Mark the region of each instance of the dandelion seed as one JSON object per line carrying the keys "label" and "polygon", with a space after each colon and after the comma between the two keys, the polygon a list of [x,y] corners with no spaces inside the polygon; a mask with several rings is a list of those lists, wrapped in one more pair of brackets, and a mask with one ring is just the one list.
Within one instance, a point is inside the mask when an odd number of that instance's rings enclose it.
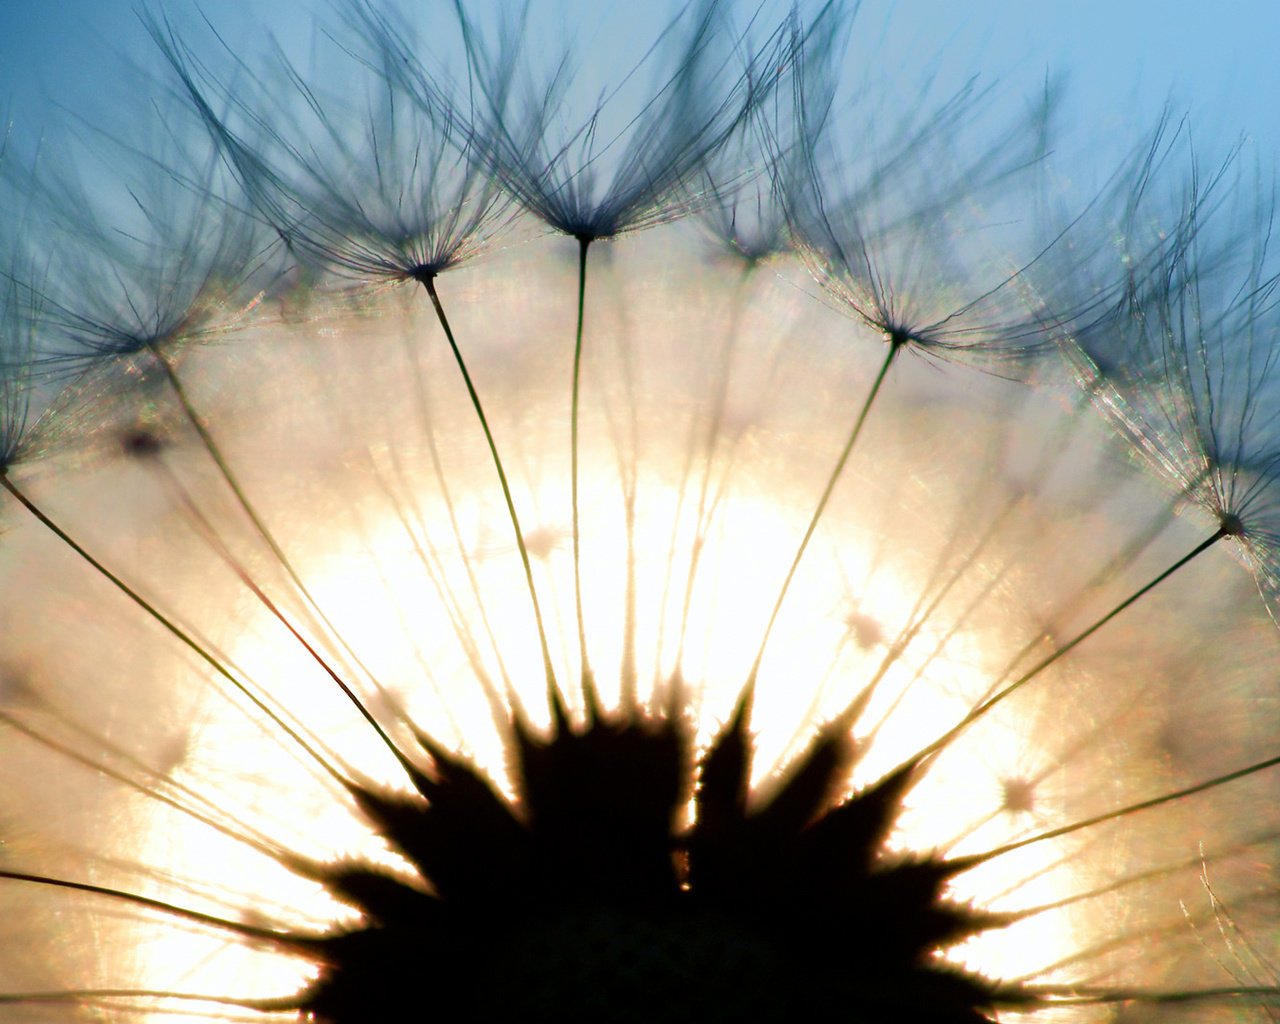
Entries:
{"label": "dandelion seed", "polygon": [[[366,108],[340,110],[337,99],[320,97],[283,55],[277,52],[279,88],[272,88],[249,72],[255,97],[289,96],[265,111],[246,104],[202,66],[170,29],[151,22],[149,27],[218,146],[222,149],[254,206],[289,246],[319,268],[366,280],[417,281],[427,291],[485,433],[524,565],[533,612],[545,645],[545,629],[520,522],[482,404],[437,292],[436,277],[476,254],[506,205],[477,149],[476,130],[441,90],[419,73],[413,82],[427,97],[418,105],[403,84],[404,43],[385,19],[369,8],[355,8],[354,28],[368,39],[379,63],[364,68],[374,73],[375,83]],[[237,133],[216,113],[200,84],[203,79],[247,125]],[[548,691],[553,702],[558,698],[549,652],[544,649]],[[418,359],[411,347],[407,356],[421,394],[426,396]],[[431,432],[425,396],[418,414]],[[250,131],[257,145],[244,141]],[[372,185],[364,180],[372,167]]]}
{"label": "dandelion seed", "polygon": [[[1242,573],[1177,514],[1181,502],[1207,508],[1269,578],[1270,300],[1265,216],[1196,198],[1149,244],[1133,201],[1120,249],[1104,216],[1027,226],[1027,245],[992,273],[957,223],[983,224],[992,184],[1043,213],[1019,180],[1024,125],[985,148],[984,175],[915,176],[966,108],[908,125],[883,174],[823,222],[867,257],[834,264],[826,304],[794,285],[832,254],[807,235],[794,253],[799,175],[831,131],[839,10],[762,29],[763,46],[720,32],[728,8],[708,2],[666,30],[676,67],[632,125],[614,186],[597,193],[600,120],[557,139],[547,100],[570,90],[558,72],[519,122],[515,49],[488,51],[478,26],[459,14],[482,115],[379,7],[353,6],[338,42],[370,87],[351,112],[277,52],[264,73],[245,55],[221,78],[164,22],[149,22],[176,86],[223,162],[176,163],[154,206],[135,204],[176,263],[151,265],[105,229],[122,212],[89,201],[48,238],[47,282],[13,242],[0,313],[0,771],[0,1020],[361,1020],[433,1014],[468,1020],[1221,1020],[1275,1015],[1274,799],[1276,630]],[[1038,372],[1019,382],[953,364],[983,352],[1033,358]],[[1210,244],[1209,209],[1262,239],[1240,259]],[[220,238],[279,237],[259,303],[257,246],[205,249],[200,223]],[[650,122],[706,86],[706,131]],[[521,232],[520,211],[578,238],[577,265],[563,265],[558,239]],[[63,288],[62,266],[85,266],[128,300]],[[618,235],[592,279],[590,345],[584,346],[586,246]],[[1078,395],[1055,387],[1052,359],[1071,351]],[[239,89],[280,73],[288,88],[256,100]],[[722,44],[745,53],[727,74],[706,55]],[[421,282],[432,306],[390,289],[387,282]],[[889,332],[890,359],[856,340]],[[1042,251],[1070,281],[1042,283]],[[1094,284],[1116,262],[1122,287]],[[434,283],[449,272],[449,316]],[[567,228],[579,212],[603,234]],[[650,156],[671,173],[646,180]]]}
{"label": "dandelion seed", "polygon": [[[1276,592],[1275,483],[1280,447],[1272,405],[1275,401],[1276,279],[1269,248],[1274,212],[1265,193],[1243,215],[1260,228],[1254,240],[1243,240],[1230,235],[1241,216],[1226,218],[1217,200],[1231,167],[1230,160],[1210,178],[1198,172],[1178,204],[1177,230],[1161,244],[1155,266],[1146,273],[1129,270],[1127,291],[1116,322],[1107,331],[1083,333],[1070,340],[1081,383],[1135,449],[1181,500],[1203,508],[1216,524],[1216,539],[1232,539],[1270,605]],[[1141,207],[1133,218],[1159,216]]]}
{"label": "dandelion seed", "polygon": [[[723,74],[737,56],[720,57],[715,51],[729,35],[722,4],[708,0],[666,26],[659,43],[689,22],[687,41],[676,51],[675,70],[615,136],[606,120],[616,114],[604,101],[557,139],[554,124],[572,79],[567,56],[557,64],[544,88],[518,81],[519,46],[506,34],[497,53],[491,52],[459,6],[458,15],[475,84],[488,106],[474,140],[503,186],[523,208],[578,243],[577,319],[570,405],[570,440],[575,578],[582,686],[585,699],[593,706],[598,702],[587,652],[585,616],[582,601],[578,454],[588,249],[592,243],[669,222],[701,204],[695,183],[704,177],[718,153],[742,126],[771,86],[767,70],[784,57],[778,34],[745,57],[746,68],[736,76]],[[423,104],[433,102],[429,90]]]}

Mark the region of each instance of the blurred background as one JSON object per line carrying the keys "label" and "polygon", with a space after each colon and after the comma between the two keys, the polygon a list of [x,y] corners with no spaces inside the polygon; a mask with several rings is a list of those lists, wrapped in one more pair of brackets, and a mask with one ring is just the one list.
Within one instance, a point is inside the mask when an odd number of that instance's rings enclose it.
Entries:
{"label": "blurred background", "polygon": [[[963,4],[932,0],[867,0],[858,9],[846,78],[856,81],[862,62],[875,61],[877,75],[890,76],[898,67],[912,84],[933,72],[942,90],[954,89],[976,74],[982,83],[1001,83],[1000,95],[1009,103],[1038,93],[1046,77],[1066,76],[1071,127],[1091,146],[1119,131],[1126,137],[1149,126],[1167,102],[1177,112],[1190,111],[1197,140],[1217,145],[1245,133],[1265,166],[1274,158],[1280,133],[1273,107],[1280,83],[1273,47],[1280,36],[1280,4],[1267,0],[1206,4],[1193,0],[1077,0],[1067,3],[972,0]],[[154,49],[137,17],[138,0],[65,0],[34,5],[9,0],[0,4],[0,102],[25,138],[39,133],[54,116],[50,105],[63,104],[78,112],[103,94],[104,74],[112,74],[114,50],[145,66],[155,67]],[[309,12],[320,11],[320,24],[340,25],[342,4],[324,0],[278,0],[270,6],[248,0],[160,0],[148,6],[193,29],[204,18],[233,49],[247,54],[268,44],[265,32],[274,32],[296,60],[304,61],[312,43]],[[583,53],[608,56],[610,39],[648,38],[674,5],[645,2],[602,14],[599,4],[580,0],[533,0],[530,19],[553,39],[576,38]],[[411,6],[418,19],[450,19],[448,0],[426,0]],[[474,14],[513,7],[488,0],[465,5]]]}

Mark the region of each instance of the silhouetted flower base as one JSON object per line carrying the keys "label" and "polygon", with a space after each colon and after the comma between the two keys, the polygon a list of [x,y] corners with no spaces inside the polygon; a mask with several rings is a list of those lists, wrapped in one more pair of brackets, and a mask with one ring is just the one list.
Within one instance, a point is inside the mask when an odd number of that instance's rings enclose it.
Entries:
{"label": "silhouetted flower base", "polygon": [[422,800],[357,789],[356,798],[392,846],[420,871],[431,892],[358,864],[318,870],[319,879],[361,910],[367,926],[314,944],[323,965],[319,981],[299,998],[296,1008],[336,1024],[404,1015],[423,997],[423,965],[430,965],[430,1009],[453,1020],[620,1021],[806,1020],[839,1005],[865,1022],[917,1019],[947,1024],[987,1020],[983,1010],[1018,997],[936,958],[940,949],[1003,920],[945,900],[943,886],[965,864],[885,855],[882,847],[914,769],[903,770],[846,800],[836,801],[854,749],[845,729],[824,730],[769,799],[747,799],[752,744],[738,717],[700,761],[694,823],[686,830],[678,827],[693,779],[686,720],[642,714],[599,719],[585,728],[559,727],[545,739],[517,726],[512,752],[517,804],[499,795],[482,773],[424,738],[434,768],[416,780]]}

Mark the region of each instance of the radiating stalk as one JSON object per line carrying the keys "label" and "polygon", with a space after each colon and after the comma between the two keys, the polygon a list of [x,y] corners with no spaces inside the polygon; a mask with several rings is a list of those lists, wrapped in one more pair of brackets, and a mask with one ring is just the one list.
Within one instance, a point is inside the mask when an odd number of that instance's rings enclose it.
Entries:
{"label": "radiating stalk", "polygon": [[[557,719],[564,719],[565,713],[553,666],[542,612],[533,577],[531,562],[505,470],[486,414],[435,287],[434,274],[422,279],[465,385],[474,411],[482,429],[498,477],[523,568],[536,625],[543,660],[549,706]],[[575,519],[575,552],[576,548],[576,523]]]}
{"label": "radiating stalk", "polygon": [[367,677],[372,678],[372,674],[345,640],[313,596],[289,558],[244,490],[212,434],[198,413],[170,359],[154,345],[149,350],[162,369],[185,417],[197,435],[241,509],[304,600],[306,606],[312,610],[329,633]]}
{"label": "radiating stalk", "polygon": [[278,605],[253,578],[251,573],[235,556],[218,535],[216,529],[202,513],[192,498],[172,475],[167,474],[180,502],[198,531],[203,534],[206,542],[231,570],[244,587],[250,591],[262,606],[290,635],[329,678],[353,706],[412,780],[418,769],[401,750],[357,695],[311,641],[306,638]]}
{"label": "radiating stalk", "polygon": [[858,440],[873,404],[901,347],[901,343],[891,341],[884,359],[845,444],[811,516],[809,523],[781,586],[767,623],[762,633],[762,638],[744,688],[742,703],[749,705],[770,635],[780,612],[795,574]]}
{"label": "radiating stalk", "polygon": [[0,869],[0,879],[34,884],[82,892],[120,900],[161,913],[172,918],[231,932],[247,939],[270,944],[278,948],[301,947],[304,942],[288,934],[271,929],[233,921],[168,903],[162,900],[104,886],[67,880],[55,877]]}
{"label": "radiating stalk", "polygon": [[576,619],[579,644],[583,696],[589,714],[598,707],[593,675],[588,658],[581,581],[581,549],[579,471],[579,426],[582,354],[583,345],[586,277],[588,248],[592,240],[591,236],[579,235],[577,315],[571,391],[571,476],[572,536]]}
{"label": "radiating stalk", "polygon": [[228,669],[217,657],[99,561],[35,504],[12,480],[6,472],[0,471],[0,483],[31,515],[88,564],[230,684],[276,725],[332,778],[346,789],[350,781],[323,757],[298,731],[287,724]]}
{"label": "radiating stalk", "polygon": [[1022,675],[974,708],[954,727],[913,756],[912,760],[920,761],[944,748],[972,723],[984,716],[993,708],[1028,683],[1053,664],[1095,633],[1160,584],[1225,537],[1232,536],[1234,531],[1223,526],[1213,534],[1072,638],[1045,657]]}
{"label": "radiating stalk", "polygon": [[1174,802],[1204,792],[1211,790],[1280,765],[1280,754],[1236,770],[1190,786],[1154,797],[1111,811],[1083,819],[1018,840],[979,854],[959,859],[958,863],[975,866],[1027,846],[1053,839]]}

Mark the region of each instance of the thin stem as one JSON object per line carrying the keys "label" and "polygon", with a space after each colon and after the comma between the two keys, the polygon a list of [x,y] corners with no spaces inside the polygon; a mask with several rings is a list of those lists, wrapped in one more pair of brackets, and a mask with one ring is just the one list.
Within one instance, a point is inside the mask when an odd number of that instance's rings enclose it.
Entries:
{"label": "thin stem", "polygon": [[581,582],[581,544],[579,478],[579,426],[581,371],[583,343],[587,257],[591,236],[578,236],[579,247],[577,313],[571,396],[571,476],[572,532],[575,602],[584,701],[590,713],[596,705],[594,680],[588,657]]}
{"label": "thin stem", "polygon": [[918,762],[944,748],[969,726],[1095,633],[1160,584],[1225,537],[1233,535],[1226,527],[1220,529],[1115,606],[1108,612],[1037,663],[1029,670],[969,712],[958,724],[913,756],[912,760]]}
{"label": "thin stem", "polygon": [[123,890],[36,874],[6,870],[0,870],[0,879],[23,882],[104,896],[162,912],[166,915],[194,923],[232,932],[247,938],[284,946],[299,945],[302,939],[263,928],[231,921]]}
{"label": "thin stem", "polygon": [[[686,574],[674,663],[678,665],[683,661],[695,584],[705,543],[710,513],[708,500],[711,488],[713,460],[724,423],[725,411],[732,374],[733,358],[747,304],[746,290],[760,264],[750,263],[743,266],[735,284],[727,329],[721,342],[720,366],[714,377],[716,387],[706,428],[698,445],[692,440],[697,424],[691,424],[672,533],[670,549],[674,552],[679,522],[683,512],[688,481],[692,478],[695,461],[702,465],[693,539]],[[660,658],[663,645],[663,629],[674,559],[670,558],[668,564],[661,605],[664,611],[659,620],[659,635],[656,647]],[[719,497],[709,505],[713,510]],[[731,465],[733,452],[729,452]]]}
{"label": "thin stem", "polygon": [[901,347],[900,343],[890,342],[888,351],[863,404],[843,449],[831,473],[784,579],[764,630],[756,656],[750,669],[742,700],[748,704],[753,693],[770,635],[778,617],[795,574],[855,446],[874,402]]}
{"label": "thin stem", "polygon": [[[457,597],[447,585],[445,572],[439,555],[430,541],[421,510],[411,495],[404,501],[413,513],[412,519],[380,472],[374,473],[377,484],[387,498],[427,577],[448,612],[452,626],[465,651],[472,670],[483,691],[496,727],[505,731],[509,709],[520,713],[521,707],[503,658],[468,556],[464,551],[452,504],[433,440],[428,444],[432,450],[443,498],[449,506],[449,516],[455,527],[455,538],[470,578],[482,621],[499,665],[506,689],[505,704],[484,663],[467,617]],[[396,448],[392,446],[387,453],[398,481],[407,493],[408,487]],[[406,635],[411,633],[404,608],[397,604],[397,613]],[[429,679],[432,673],[415,644],[416,661]]]}
{"label": "thin stem", "polygon": [[166,466],[163,470],[179,500],[198,531],[203,534],[206,542],[265,609],[291,636],[340,690],[400,765],[410,780],[417,778],[418,770],[393,740],[348,684],[317,649],[288,618],[283,611],[253,578],[250,572],[234,555],[182,485]]}
{"label": "thin stem", "polygon": [[[450,524],[452,535],[486,634],[510,698],[515,699],[514,688],[477,579],[473,560],[464,543],[451,490],[441,460],[430,411],[426,385],[419,355],[408,336],[401,335],[406,359],[412,372],[418,412],[436,480]],[[422,510],[406,480],[395,445],[387,452],[419,531],[427,533]],[[478,651],[472,643],[476,653],[469,656],[500,727],[505,720],[505,713],[498,715],[500,702],[486,671],[480,662]],[[418,537],[410,527],[409,519],[400,508],[400,502],[392,496],[389,487],[385,489],[407,535],[425,566],[427,562]],[[467,637],[471,635],[470,627],[464,625]]]}
{"label": "thin stem", "polygon": [[1232,997],[1265,1001],[1280,1001],[1280,986],[1229,986],[1178,991],[1162,991],[1135,989],[1095,989],[1079,986],[1036,986],[1027,990],[1045,999],[1051,1006],[1070,1006],[1136,1002],[1151,1004],[1178,1004]]}
{"label": "thin stem", "polygon": [[[0,722],[48,749],[104,777],[109,778],[149,799],[158,801],[231,839],[267,856],[279,858],[281,849],[251,828],[242,832],[191,806],[137,780],[101,761],[97,761],[42,733],[9,714],[0,711]],[[158,777],[161,783],[172,785],[178,792],[212,808],[207,800],[183,786],[141,765],[142,772]]]}
{"label": "thin stem", "polygon": [[473,408],[486,439],[492,462],[496,470],[522,564],[536,625],[544,666],[549,705],[558,720],[564,718],[564,709],[553,666],[543,616],[534,581],[530,559],[508,480],[488,419],[437,292],[433,276],[426,276],[421,281],[429,296],[467,390]]}
{"label": "thin stem", "polygon": [[[1164,513],[1173,508],[1176,502],[1186,497],[1185,489],[1182,495],[1170,502],[1160,514],[1154,517],[1111,558],[1099,568],[1077,594],[1061,603],[1052,613],[1054,618],[1060,618],[1073,612],[1091,591],[1102,586],[1135,561],[1169,524],[1170,520]],[[996,677],[987,694],[995,693],[1001,682],[1009,677],[1019,664],[1039,643],[1043,638],[1042,632],[1028,640],[1006,663],[1004,668]]]}
{"label": "thin stem", "polygon": [[198,413],[168,356],[153,344],[149,350],[164,372],[184,414],[242,510],[258,535],[267,546],[309,608],[313,611],[328,632],[371,680],[372,675],[323,610],[243,489],[221,449]]}
{"label": "thin stem", "polygon": [[[1052,902],[1034,906],[1018,911],[1014,915],[1019,921],[1046,913],[1156,879],[1166,878],[1192,867],[1199,867],[1205,871],[1210,860],[1219,861],[1247,850],[1264,842],[1274,842],[1278,836],[1274,833],[1268,833],[1213,854],[1208,857],[1202,852],[1193,857],[1177,862],[1119,878],[1107,884],[1075,893]],[[1043,973],[1037,970],[1032,977]]]}
{"label": "thin stem", "polygon": [[35,518],[107,580],[228,682],[276,725],[332,778],[346,789],[350,785],[349,781],[294,729],[288,725],[227,668],[217,657],[95,558],[21,491],[5,471],[0,470],[0,484]]}
{"label": "thin stem", "polygon": [[1196,784],[1111,811],[1084,819],[997,847],[984,853],[960,859],[967,866],[975,866],[1024,847],[1080,831],[1195,795],[1261,772],[1280,765],[1280,754],[1234,771]]}
{"label": "thin stem", "polygon": [[[976,563],[979,555],[1004,526],[1006,518],[1018,508],[1020,498],[1007,503],[1005,509],[993,519],[977,542],[929,599],[929,589],[937,584],[941,572],[934,573],[921,590],[905,626],[900,632],[897,639],[889,645],[877,669],[848,707],[856,722],[860,719],[876,690],[891,669],[906,652],[924,627],[931,619],[951,591],[964,577],[969,568]],[[885,715],[892,714],[893,709],[905,695],[905,688]],[[924,671],[922,666],[916,677]],[[940,559],[938,569],[943,567]]]}
{"label": "thin stem", "polygon": [[[128,999],[132,1000],[198,1002],[266,1012],[297,1009],[296,1001],[266,1000],[164,990],[113,988],[96,989],[72,989],[38,992],[0,992],[0,1005],[74,1002],[87,1006],[95,1003],[110,1007],[117,1012],[154,1015],[155,1008],[121,1007],[116,1001]],[[249,1019],[245,1018],[227,1018],[220,1015],[220,1019]]]}

